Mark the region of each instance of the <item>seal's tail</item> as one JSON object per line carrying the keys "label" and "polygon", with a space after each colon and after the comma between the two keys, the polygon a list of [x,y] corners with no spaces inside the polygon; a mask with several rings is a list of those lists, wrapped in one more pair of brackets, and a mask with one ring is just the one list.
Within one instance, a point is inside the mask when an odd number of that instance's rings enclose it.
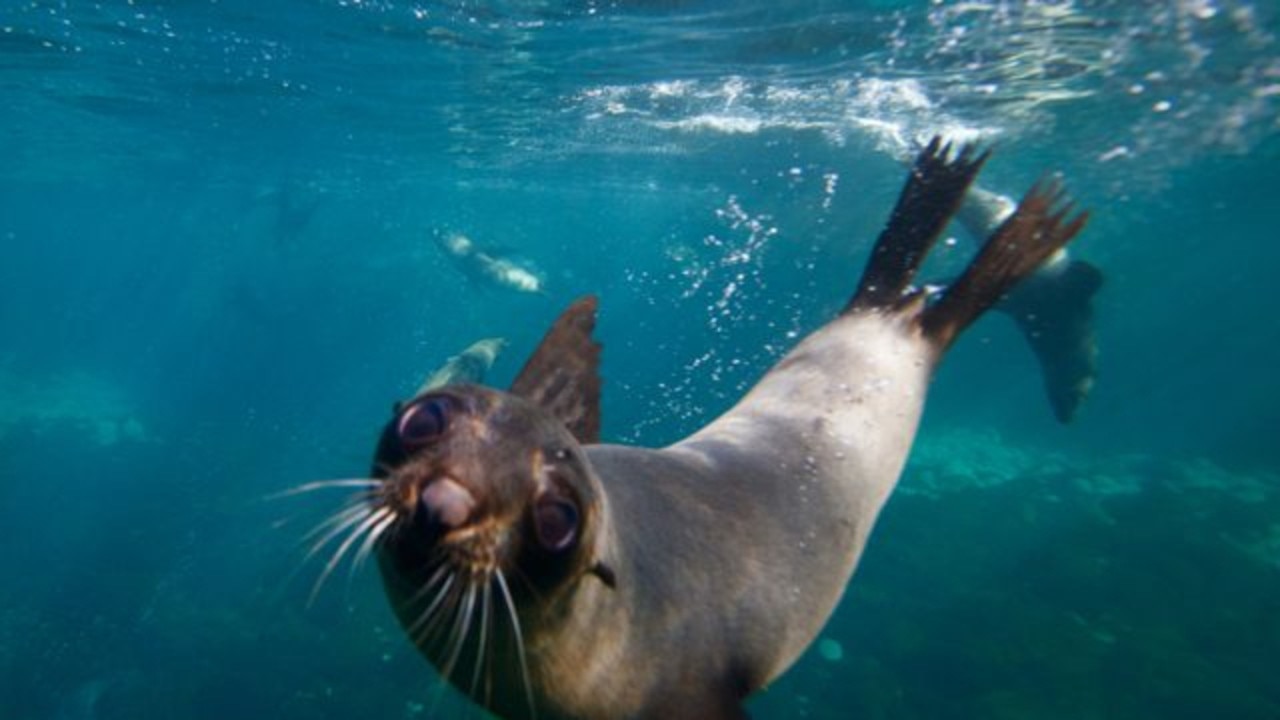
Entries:
{"label": "seal's tail", "polygon": [[[858,289],[844,312],[895,309],[919,300],[922,292],[911,288],[911,282],[930,248],[957,210],[970,184],[989,155],[967,146],[952,154],[950,145],[935,137],[918,157],[888,223],[878,239]],[[996,229],[963,274],[918,316],[923,333],[943,352],[965,328],[1078,233],[1088,217],[1083,212],[1070,217],[1072,206],[1055,180],[1039,181],[1023,198],[1012,215]]]}

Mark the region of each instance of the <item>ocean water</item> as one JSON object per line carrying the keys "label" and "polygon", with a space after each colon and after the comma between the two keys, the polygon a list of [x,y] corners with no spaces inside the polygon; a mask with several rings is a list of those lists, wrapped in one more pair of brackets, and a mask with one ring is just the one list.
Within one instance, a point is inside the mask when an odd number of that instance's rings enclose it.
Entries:
{"label": "ocean water", "polygon": [[[756,718],[1280,718],[1280,323],[1276,315],[1280,170],[1280,5],[1273,0],[571,2],[5,0],[0,6],[0,710],[2,719],[474,717],[400,637],[373,572],[339,572],[312,604],[307,596],[323,562],[304,562],[303,534],[341,498],[267,499],[305,481],[363,474],[387,409],[444,360],[481,336],[509,339],[489,378],[508,383],[555,313],[578,295],[599,294],[607,439],[655,445],[675,440],[723,410],[802,334],[827,319],[846,299],[901,185],[910,144],[938,132],[995,148],[980,184],[1015,195],[1047,171],[1059,174],[1093,219],[1072,250],[1107,275],[1095,307],[1101,366],[1096,390],[1072,425],[1054,422],[1031,354],[1006,317],[983,319],[956,346],[937,377],[915,452],[842,605],[809,655],[750,704]],[[531,294],[462,272],[437,242],[457,232],[528,271],[542,289]],[[974,244],[956,227],[929,266],[939,278],[963,265]]]}

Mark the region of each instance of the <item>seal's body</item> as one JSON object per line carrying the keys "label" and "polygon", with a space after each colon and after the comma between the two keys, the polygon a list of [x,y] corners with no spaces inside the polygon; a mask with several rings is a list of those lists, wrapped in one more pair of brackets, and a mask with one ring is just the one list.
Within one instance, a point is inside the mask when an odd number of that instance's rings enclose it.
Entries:
{"label": "seal's body", "polygon": [[348,522],[367,547],[376,547],[388,598],[410,637],[442,675],[478,702],[505,717],[574,718],[732,718],[745,716],[740,702],[787,669],[816,637],[845,590],[876,518],[907,460],[933,370],[956,335],[1080,230],[1084,215],[1068,218],[1055,185],[1034,187],[965,272],[939,299],[911,286],[917,267],[956,209],[985,158],[966,150],[953,156],[935,140],[921,155],[851,301],[839,316],[801,342],[731,409],[692,436],[663,450],[598,444],[599,346],[591,339],[596,301],[581,300],[562,315],[507,393],[473,385],[445,386],[416,397],[396,411],[379,442],[368,509]]}

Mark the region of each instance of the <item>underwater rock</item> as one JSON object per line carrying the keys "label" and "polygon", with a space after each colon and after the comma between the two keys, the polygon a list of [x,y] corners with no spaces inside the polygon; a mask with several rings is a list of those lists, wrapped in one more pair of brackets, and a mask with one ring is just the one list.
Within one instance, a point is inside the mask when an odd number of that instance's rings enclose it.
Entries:
{"label": "underwater rock", "polygon": [[22,375],[0,363],[0,437],[4,437],[16,427],[26,427],[40,434],[69,426],[79,429],[99,447],[111,447],[119,444],[155,441],[155,436],[139,416],[133,402],[127,396],[123,388],[101,376],[82,371],[74,371],[34,377]]}

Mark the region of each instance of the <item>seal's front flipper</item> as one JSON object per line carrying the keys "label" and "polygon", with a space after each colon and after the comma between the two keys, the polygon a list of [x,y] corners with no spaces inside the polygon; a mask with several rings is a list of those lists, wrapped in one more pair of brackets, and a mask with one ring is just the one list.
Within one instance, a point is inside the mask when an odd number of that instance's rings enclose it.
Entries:
{"label": "seal's front flipper", "polygon": [[1056,180],[1038,182],[1022,199],[1013,215],[997,228],[959,279],[945,291],[938,301],[925,309],[921,321],[923,331],[940,351],[945,351],[960,333],[984,312],[1003,298],[1022,280],[1034,272],[1052,255],[1067,244],[1083,227],[1088,213],[1082,212],[1070,217],[1072,205]]}
{"label": "seal's front flipper", "polygon": [[1078,259],[1049,264],[1033,273],[995,308],[1010,315],[1021,329],[1041,365],[1045,386],[1057,419],[1064,423],[1069,422],[1092,388],[1096,372],[1097,349],[1092,321],[1092,300],[1104,281],[1101,271],[1090,263]]}
{"label": "seal's front flipper", "polygon": [[565,310],[548,331],[511,386],[511,393],[531,401],[559,419],[581,444],[599,443],[601,383],[598,370],[601,347],[592,337],[596,319],[597,299],[592,295],[578,300]]}

